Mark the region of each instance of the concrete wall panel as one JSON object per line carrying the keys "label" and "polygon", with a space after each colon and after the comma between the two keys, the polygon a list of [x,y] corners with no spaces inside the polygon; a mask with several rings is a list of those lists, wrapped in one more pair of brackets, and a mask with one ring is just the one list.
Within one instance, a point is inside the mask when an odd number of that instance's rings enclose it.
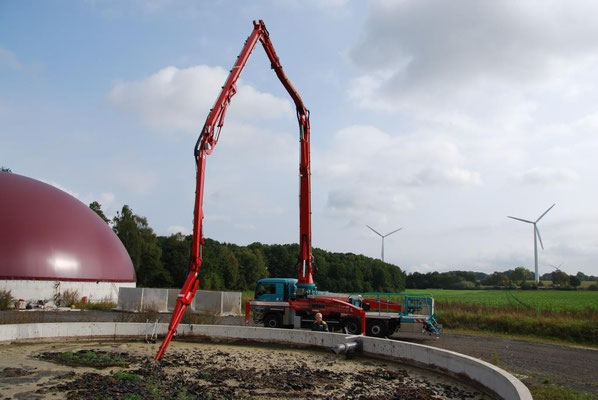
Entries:
{"label": "concrete wall panel", "polygon": [[168,289],[146,288],[142,288],[142,300],[141,311],[148,311],[148,310],[160,312],[168,312]]}
{"label": "concrete wall panel", "polygon": [[143,288],[120,288],[119,293],[117,307],[118,310],[127,311],[137,311],[141,310],[142,304],[142,298]]}

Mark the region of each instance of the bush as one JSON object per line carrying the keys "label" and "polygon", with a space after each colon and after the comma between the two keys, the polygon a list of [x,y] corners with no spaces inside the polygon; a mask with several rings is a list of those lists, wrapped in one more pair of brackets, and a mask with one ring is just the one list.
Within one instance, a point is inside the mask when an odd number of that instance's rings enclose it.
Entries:
{"label": "bush", "polygon": [[476,289],[476,284],[473,282],[464,280],[460,280],[449,285],[448,286],[449,289],[462,290],[467,290]]}
{"label": "bush", "polygon": [[588,290],[593,291],[598,291],[598,284],[593,284],[589,286],[588,285]]}
{"label": "bush", "polygon": [[4,290],[0,291],[0,310],[6,310],[13,306],[14,299],[12,295],[10,290]]}
{"label": "bush", "polygon": [[62,296],[62,300],[64,304],[66,307],[70,307],[75,304],[79,302],[80,300],[79,292],[76,290],[72,290],[68,289],[63,292]]}
{"label": "bush", "polygon": [[538,289],[538,285],[534,284],[536,283],[524,281],[521,285],[521,290],[536,290]]}

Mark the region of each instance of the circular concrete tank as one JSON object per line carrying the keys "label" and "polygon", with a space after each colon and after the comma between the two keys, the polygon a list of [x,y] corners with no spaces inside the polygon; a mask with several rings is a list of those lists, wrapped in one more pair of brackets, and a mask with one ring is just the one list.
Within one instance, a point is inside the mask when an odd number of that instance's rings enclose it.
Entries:
{"label": "circular concrete tank", "polygon": [[[14,297],[27,297],[20,292],[26,291],[37,299],[45,297],[40,291],[45,286],[56,285],[55,282],[71,282],[95,284],[107,287],[116,283],[123,283],[127,286],[135,286],[136,276],[131,260],[125,248],[109,226],[90,209],[76,198],[48,184],[23,176],[12,173],[0,172],[0,278],[2,288],[12,289]],[[52,281],[50,285],[31,285],[32,281]]]}
{"label": "circular concrete tank", "polygon": [[[79,379],[71,372],[63,377],[70,381],[62,385],[62,391],[83,390],[82,395],[89,389],[112,387],[117,384],[127,390],[120,380],[141,379],[145,382],[167,381],[159,390],[176,391],[166,396],[174,398],[182,391],[188,395],[205,386],[202,381],[217,389],[224,388],[215,398],[260,397],[260,378],[265,380],[264,385],[274,390],[272,398],[282,398],[301,393],[302,384],[309,390],[333,390],[344,384],[344,378],[334,366],[340,359],[330,351],[335,344],[360,340],[361,355],[382,360],[373,362],[358,357],[351,361],[361,362],[376,371],[364,380],[356,370],[373,370],[360,365],[353,368],[349,365],[343,368],[354,382],[345,393],[354,398],[372,399],[394,397],[402,390],[400,398],[416,398],[461,399],[473,394],[474,398],[485,399],[532,400],[529,390],[516,378],[502,369],[477,359],[460,354],[427,346],[387,339],[296,330],[217,325],[179,325],[179,338],[218,343],[206,353],[200,350],[201,344],[174,342],[165,357],[158,364],[151,361],[160,344],[141,344],[138,340],[152,335],[152,326],[138,323],[82,323],[0,325],[0,349],[6,357],[22,357],[24,353],[33,354],[25,345],[11,350],[11,343],[25,342],[29,345],[34,342],[48,343],[32,351],[43,348],[51,353],[45,359],[57,358],[69,346],[76,346],[76,340],[104,341],[88,345],[77,351],[105,351],[106,346],[113,346],[112,353],[127,350],[126,357],[136,361],[135,370],[109,372],[107,377],[85,375]],[[43,369],[29,364],[33,358],[26,355],[22,366],[12,363],[10,368],[2,370],[8,377],[26,374],[30,371],[44,377]],[[240,343],[251,346],[257,344],[265,349],[262,356],[231,354],[227,348],[231,343]],[[326,350],[315,357],[316,365],[307,361],[309,348]],[[109,345],[106,340],[121,341],[137,337],[137,344]],[[419,375],[399,371],[414,366],[430,371]],[[56,382],[52,386],[38,389],[49,396],[55,395]],[[162,336],[167,330],[168,324],[158,324],[157,333]],[[277,352],[287,359],[278,365],[273,361]],[[312,385],[306,376],[324,385]],[[377,391],[368,394],[368,383]],[[285,355],[291,348],[296,353],[292,356]],[[238,365],[239,359],[244,359],[247,365]],[[274,373],[283,373],[278,381]],[[132,377],[125,373],[132,373],[141,377]],[[306,350],[304,361],[301,348]],[[382,393],[385,388],[391,391]]]}

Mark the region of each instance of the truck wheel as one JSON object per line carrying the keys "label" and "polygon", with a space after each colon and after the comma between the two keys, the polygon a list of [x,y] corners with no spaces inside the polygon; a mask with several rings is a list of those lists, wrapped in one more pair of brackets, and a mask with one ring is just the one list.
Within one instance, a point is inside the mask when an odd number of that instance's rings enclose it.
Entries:
{"label": "truck wheel", "polygon": [[280,328],[282,325],[282,320],[280,315],[278,314],[270,313],[272,314],[267,314],[264,318],[264,326],[268,328]]}
{"label": "truck wheel", "polygon": [[373,320],[367,324],[367,326],[366,330],[367,336],[379,337],[383,338],[386,337],[387,333],[387,328],[386,324],[382,321],[377,320]]}
{"label": "truck wheel", "polygon": [[348,334],[357,335],[361,333],[361,326],[360,321],[356,318],[345,318],[342,323],[342,327],[346,330]]}

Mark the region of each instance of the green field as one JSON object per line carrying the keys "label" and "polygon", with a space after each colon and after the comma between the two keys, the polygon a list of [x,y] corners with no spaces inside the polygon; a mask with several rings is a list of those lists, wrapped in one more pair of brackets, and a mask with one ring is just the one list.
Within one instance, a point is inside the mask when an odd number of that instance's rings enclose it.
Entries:
{"label": "green field", "polygon": [[522,290],[452,290],[431,289],[427,290],[407,290],[411,293],[429,293],[436,299],[438,321],[448,330],[482,331],[510,335],[519,335],[558,340],[579,344],[598,345],[598,292],[594,291]]}
{"label": "green field", "polygon": [[439,304],[453,303],[463,303],[475,305],[482,305],[492,307],[511,307],[529,309],[540,311],[573,312],[585,311],[591,309],[598,311],[598,291],[569,291],[547,290],[531,290],[527,291],[515,290],[456,290],[428,289],[424,290],[416,289],[407,289],[408,293],[427,293],[432,295]]}

